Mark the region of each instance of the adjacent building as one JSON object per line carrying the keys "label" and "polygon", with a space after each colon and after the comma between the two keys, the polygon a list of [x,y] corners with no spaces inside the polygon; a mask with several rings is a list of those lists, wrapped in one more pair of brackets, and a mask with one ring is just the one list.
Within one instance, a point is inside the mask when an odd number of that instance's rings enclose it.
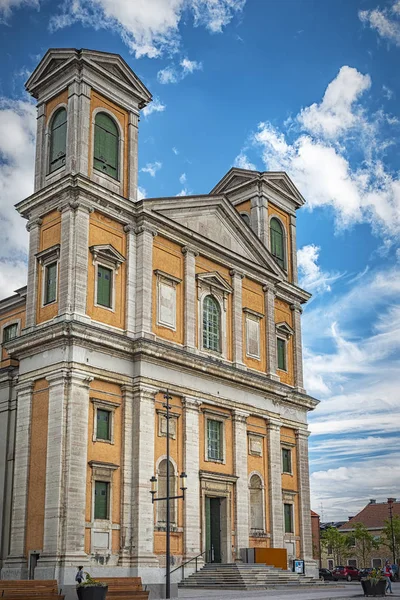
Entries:
{"label": "adjacent building", "polygon": [[[2,578],[54,578],[72,584],[78,563],[94,574],[142,575],[144,583],[158,585],[164,581],[166,518],[165,503],[151,504],[150,477],[157,475],[160,494],[179,491],[180,473],[187,472],[186,502],[176,501],[171,510],[171,548],[175,565],[203,553],[204,559],[228,563],[240,558],[243,547],[287,548],[288,559],[304,558],[307,573],[315,573],[310,519],[307,413],[318,404],[304,389],[302,368],[301,307],[311,296],[298,286],[296,256],[296,211],[305,201],[286,173],[231,169],[207,195],[141,199],[137,196],[139,112],[151,101],[151,94],[120,56],[91,50],[49,49],[25,85],[38,104],[34,193],[16,206],[29,231],[28,285],[0,303],[0,485],[3,492],[0,514]],[[165,392],[170,394],[170,477],[167,482]]]}

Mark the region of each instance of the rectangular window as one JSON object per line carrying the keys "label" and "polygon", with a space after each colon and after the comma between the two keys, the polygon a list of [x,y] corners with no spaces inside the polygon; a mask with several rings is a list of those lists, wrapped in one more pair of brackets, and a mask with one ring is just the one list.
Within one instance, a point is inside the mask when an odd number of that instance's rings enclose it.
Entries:
{"label": "rectangular window", "polygon": [[49,264],[45,266],[45,276],[44,305],[51,303],[56,301],[57,293],[56,284],[57,286],[57,262]]}
{"label": "rectangular window", "polygon": [[112,414],[109,410],[97,409],[96,432],[96,439],[104,440],[109,441],[111,440],[111,418]]}
{"label": "rectangular window", "polygon": [[94,519],[105,520],[109,518],[109,482],[95,481],[95,494]]}
{"label": "rectangular window", "polygon": [[282,452],[282,467],[283,473],[292,473],[291,462],[291,450],[283,447]]}
{"label": "rectangular window", "polygon": [[333,560],[328,560],[328,568],[329,570],[333,570],[334,567]]}
{"label": "rectangular window", "polygon": [[357,567],[357,560],[355,559],[349,559],[348,561],[348,565],[353,567]]}
{"label": "rectangular window", "polygon": [[254,317],[247,315],[246,320],[246,354],[251,357],[259,359],[260,357],[260,318]]}
{"label": "rectangular window", "polygon": [[8,326],[4,327],[3,332],[3,341],[4,343],[9,341],[17,337],[18,327],[18,325],[19,324],[15,323]]}
{"label": "rectangular window", "polygon": [[382,566],[382,560],[380,558],[374,559],[372,559],[372,566],[374,569],[381,568]]}
{"label": "rectangular window", "polygon": [[286,342],[285,340],[281,338],[277,338],[277,345],[278,365],[278,369],[286,371]]}
{"label": "rectangular window", "polygon": [[97,304],[108,308],[112,308],[112,279],[113,273],[111,269],[98,265],[97,270]]}
{"label": "rectangular window", "polygon": [[291,504],[284,504],[284,517],[285,533],[293,533],[293,505]]}
{"label": "rectangular window", "polygon": [[209,460],[223,461],[222,436],[222,432],[223,422],[209,419],[207,421],[207,456]]}

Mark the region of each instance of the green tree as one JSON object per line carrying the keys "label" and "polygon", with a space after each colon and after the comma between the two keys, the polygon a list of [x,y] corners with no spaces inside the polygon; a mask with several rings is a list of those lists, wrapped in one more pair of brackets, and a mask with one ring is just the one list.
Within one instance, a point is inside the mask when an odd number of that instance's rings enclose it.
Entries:
{"label": "green tree", "polygon": [[393,544],[392,528],[391,524],[390,519],[385,519],[385,527],[383,528],[380,540],[381,544],[387,547],[390,551],[390,560],[392,561],[394,554],[398,563],[400,556],[400,516],[394,514],[392,521],[393,521],[394,549]]}
{"label": "green tree", "polygon": [[335,566],[341,565],[349,555],[349,551],[348,540],[347,536],[339,532],[337,528],[330,526],[322,533],[321,540],[321,544],[324,548],[328,549],[330,554],[332,554],[334,560]]}
{"label": "green tree", "polygon": [[357,559],[357,564],[365,568],[369,561],[371,552],[379,547],[379,540],[376,540],[374,536],[370,533],[363,523],[358,522],[353,525],[354,532],[348,535],[349,548],[352,553]]}

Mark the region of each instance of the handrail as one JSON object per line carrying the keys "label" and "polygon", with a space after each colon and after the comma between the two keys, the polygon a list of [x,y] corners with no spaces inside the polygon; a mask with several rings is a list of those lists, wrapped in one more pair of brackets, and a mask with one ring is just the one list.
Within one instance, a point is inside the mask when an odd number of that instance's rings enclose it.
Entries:
{"label": "handrail", "polygon": [[198,571],[197,564],[197,560],[198,558],[203,556],[206,552],[207,551],[203,551],[203,552],[194,557],[193,557],[187,561],[186,561],[171,571],[170,570],[170,574],[171,574],[181,568],[182,568],[182,579],[184,579],[184,569],[185,565],[189,564],[190,562],[195,561],[196,570],[196,574]]}

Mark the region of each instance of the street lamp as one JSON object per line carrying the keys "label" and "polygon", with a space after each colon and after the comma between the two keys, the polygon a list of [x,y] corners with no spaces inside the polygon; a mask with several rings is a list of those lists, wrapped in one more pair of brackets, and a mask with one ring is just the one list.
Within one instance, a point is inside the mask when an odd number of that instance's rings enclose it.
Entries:
{"label": "street lamp", "polygon": [[150,491],[153,505],[157,501],[166,501],[166,599],[170,598],[170,500],[180,499],[185,500],[186,482],[187,476],[185,472],[180,473],[181,484],[180,488],[182,492],[182,495],[170,496],[170,468],[169,427],[169,419],[171,418],[169,400],[172,398],[167,391],[163,398],[167,401],[162,405],[166,410],[166,459],[167,463],[166,470],[166,478],[167,482],[166,487],[166,497],[157,497],[157,478],[153,475],[150,480],[151,484],[151,489]]}
{"label": "street lamp", "polygon": [[393,564],[396,564],[395,547],[395,538],[393,524],[393,503],[394,503],[396,499],[394,498],[388,498],[387,502],[388,502],[389,511],[389,515],[391,528],[392,544],[393,560]]}

